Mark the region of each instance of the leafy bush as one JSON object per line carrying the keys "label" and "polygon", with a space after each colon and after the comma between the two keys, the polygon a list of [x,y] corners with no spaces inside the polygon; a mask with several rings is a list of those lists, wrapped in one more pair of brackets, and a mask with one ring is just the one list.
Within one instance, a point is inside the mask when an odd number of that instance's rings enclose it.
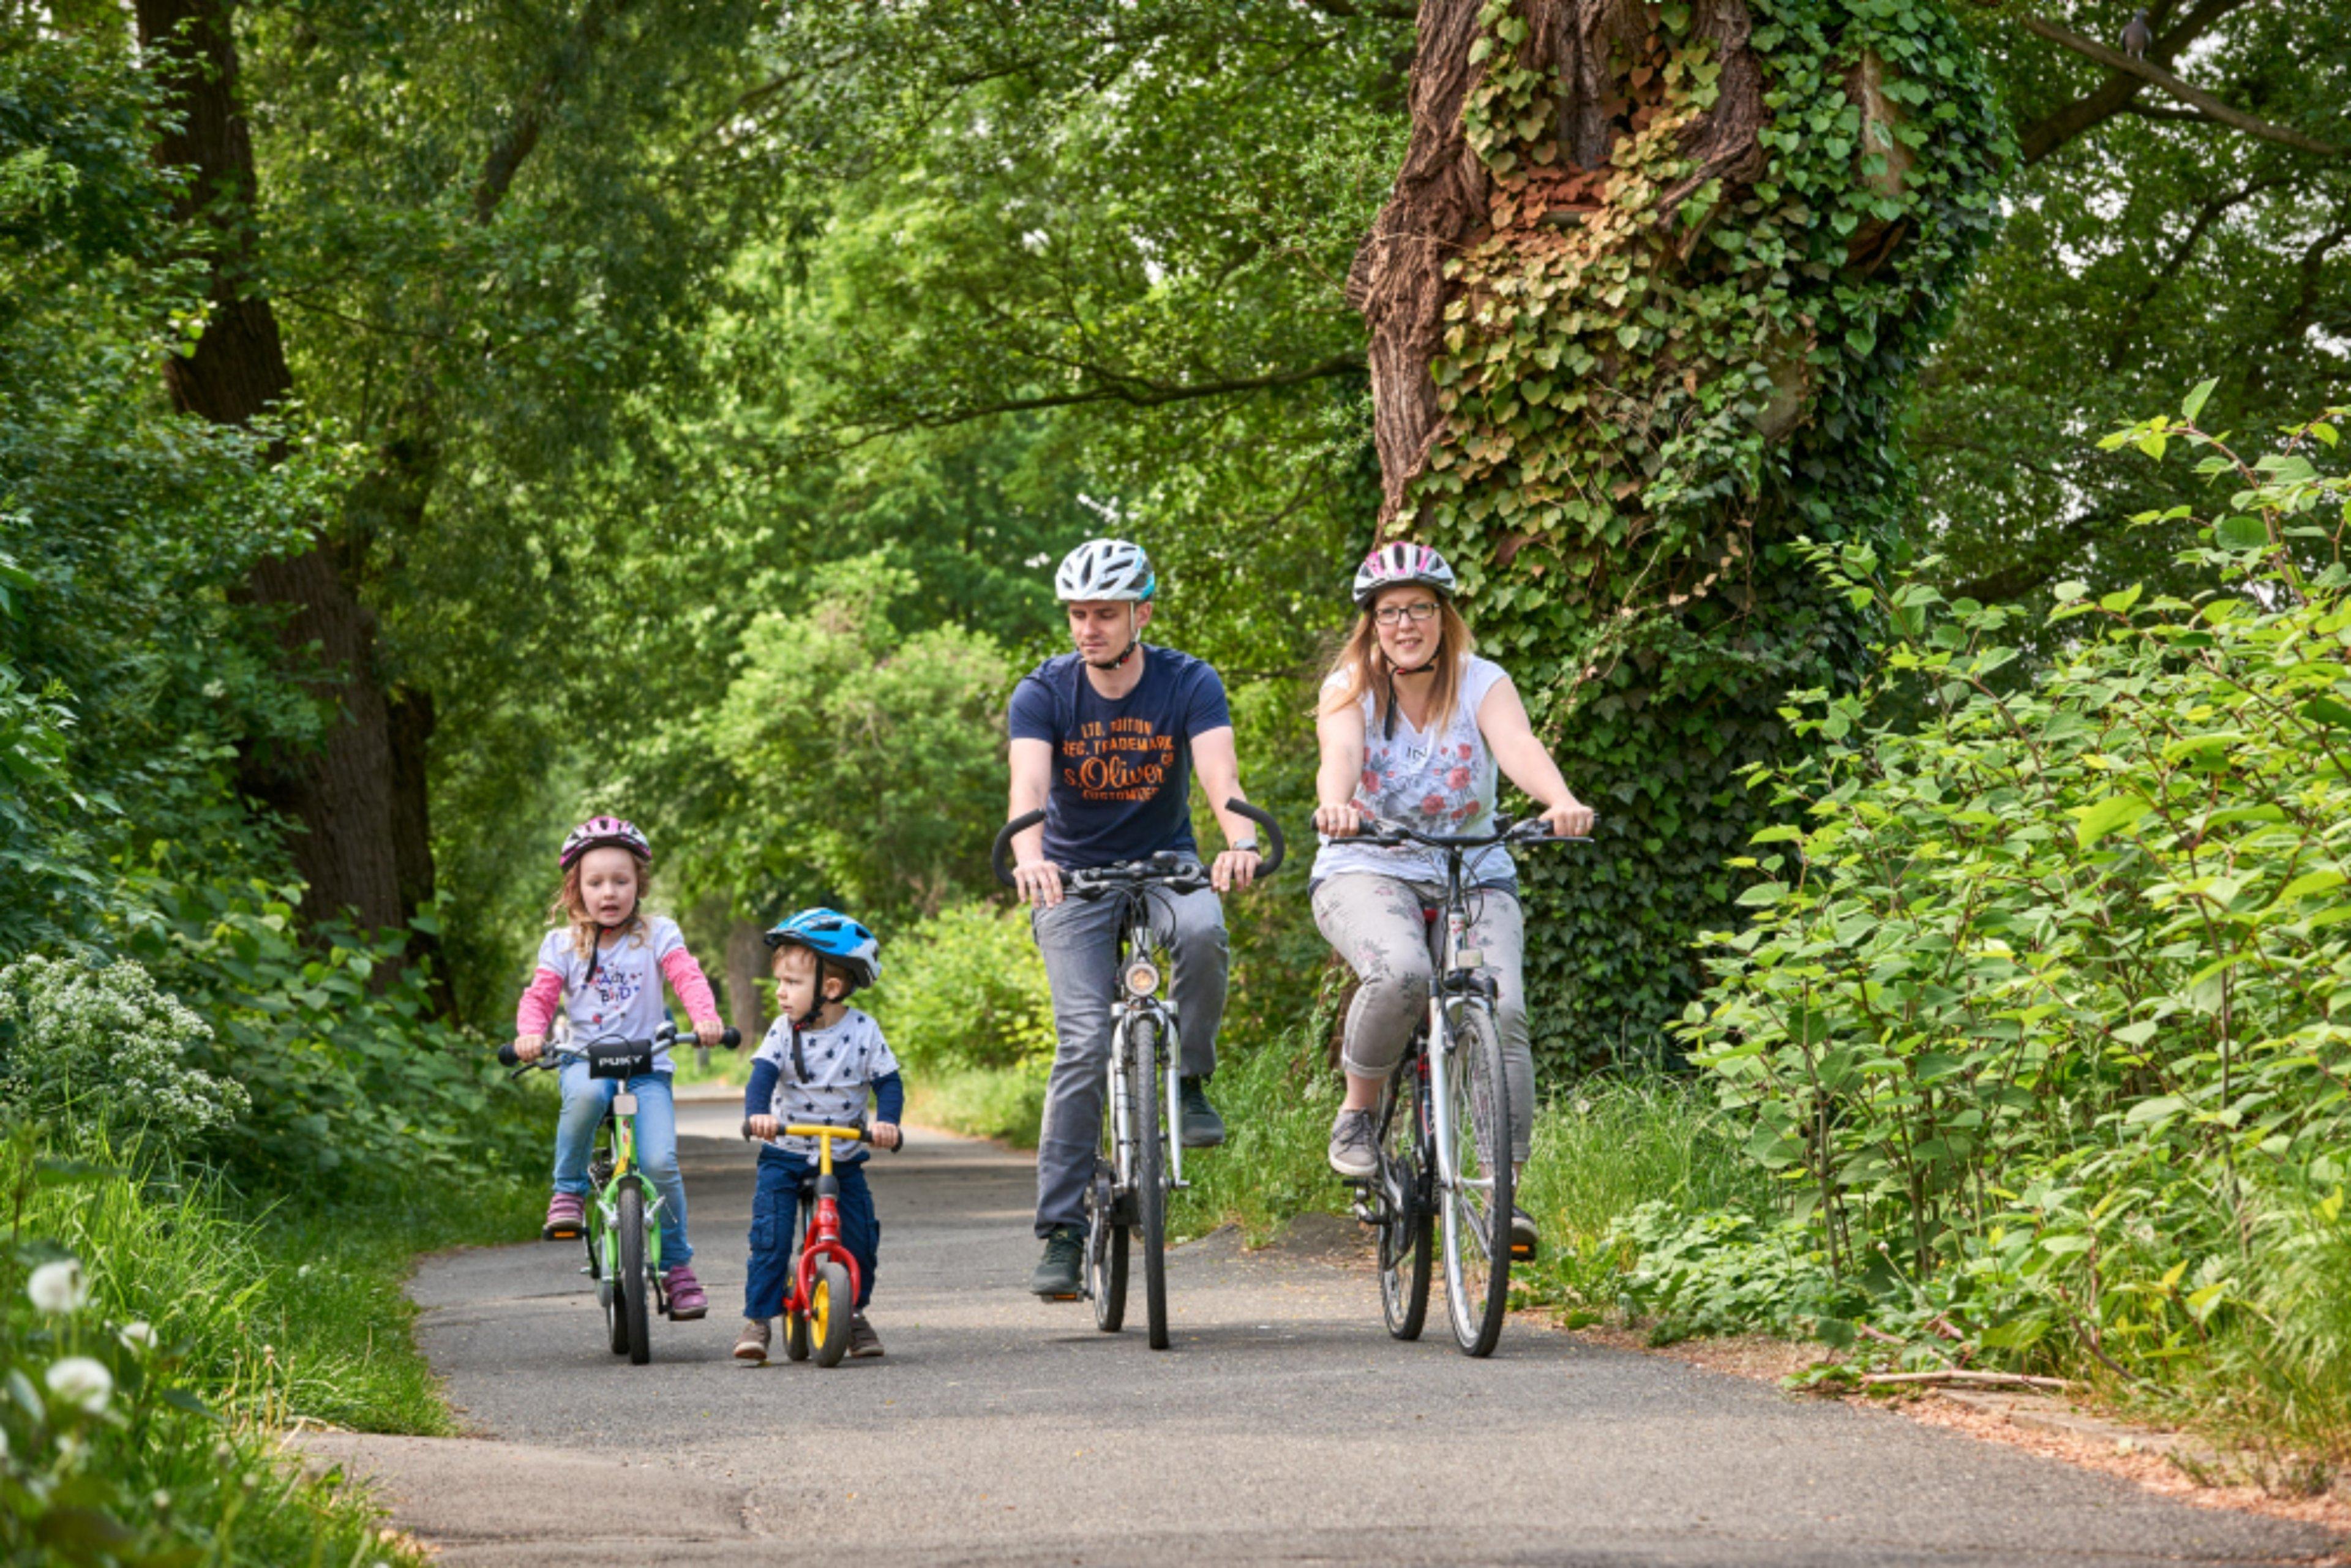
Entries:
{"label": "leafy bush", "polygon": [[[2053,619],[2071,640],[2053,665],[2020,679],[2003,636],[2012,614],[1908,584],[1894,592],[1881,674],[1858,695],[1799,694],[1789,718],[1821,747],[1813,758],[1755,778],[1796,821],[1761,832],[1750,924],[1721,943],[1684,1034],[1726,1103],[1753,1118],[1752,1154],[1779,1175],[1826,1265],[2001,1355],[2158,1382],[2220,1365],[2223,1338],[2279,1388],[2330,1389],[2331,1415],[2296,1395],[2300,1415],[2351,1432],[2346,1363],[2311,1360],[2340,1338],[2291,1326],[2251,1291],[2278,1256],[2342,1256],[2341,1186],[2351,1155],[2351,1033],[2336,1015],[2351,996],[2351,915],[2343,840],[2351,831],[2351,584],[2339,558],[2351,481],[2320,476],[2308,455],[2336,437],[2325,421],[2290,431],[2278,452],[2248,463],[2193,423],[2200,390],[2178,420],[2154,419],[2110,438],[2156,455],[2186,443],[2230,497],[2195,555],[2217,587],[2196,601],[2062,589]],[[1876,559],[1857,547],[1822,558],[1841,592],[1868,602]]]}
{"label": "leafy bush", "polygon": [[546,1128],[534,1099],[505,1079],[485,1044],[433,1018],[423,965],[404,960],[399,935],[362,936],[345,927],[314,927],[303,941],[294,920],[295,892],[259,883],[182,883],[156,876],[140,887],[140,900],[155,912],[125,943],[161,980],[211,1024],[211,1043],[196,1054],[201,1065],[246,1086],[253,1103],[226,1154],[229,1169],[246,1184],[325,1201],[347,1193],[381,1195],[384,1171],[398,1169],[411,1184],[457,1183],[516,1170],[542,1152]]}
{"label": "leafy bush", "polygon": [[1024,908],[971,901],[948,907],[913,927],[885,951],[885,977],[874,1008],[897,1054],[910,1064],[929,1068],[1008,1068],[1051,1058],[1055,1044],[1050,988]]}
{"label": "leafy bush", "polygon": [[5,1070],[0,1089],[11,1109],[31,1115],[61,1113],[131,1134],[170,1155],[233,1122],[251,1109],[251,1098],[240,1083],[192,1066],[189,1054],[211,1042],[212,1030],[175,998],[159,991],[146,971],[135,962],[120,961],[99,969],[81,963],[32,956],[0,970],[0,1040],[6,1044]]}

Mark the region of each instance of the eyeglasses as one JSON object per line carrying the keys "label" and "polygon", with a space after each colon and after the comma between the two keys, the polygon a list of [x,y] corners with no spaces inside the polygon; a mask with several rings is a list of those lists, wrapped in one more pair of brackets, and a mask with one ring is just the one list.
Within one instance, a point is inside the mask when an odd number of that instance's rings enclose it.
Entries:
{"label": "eyeglasses", "polygon": [[1382,626],[1395,626],[1406,618],[1415,622],[1426,622],[1437,614],[1440,606],[1435,601],[1424,601],[1408,604],[1382,606],[1374,612],[1374,620]]}

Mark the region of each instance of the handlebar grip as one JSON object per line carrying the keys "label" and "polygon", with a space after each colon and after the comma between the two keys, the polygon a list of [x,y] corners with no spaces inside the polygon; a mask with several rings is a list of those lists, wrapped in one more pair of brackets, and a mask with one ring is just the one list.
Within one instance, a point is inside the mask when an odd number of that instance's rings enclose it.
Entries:
{"label": "handlebar grip", "polygon": [[1041,810],[1033,810],[1007,822],[996,837],[990,854],[991,867],[998,881],[1008,888],[1016,885],[1009,859],[1011,840],[1017,835],[1044,821],[1045,813]]}
{"label": "handlebar grip", "polygon": [[741,1032],[737,1029],[730,1027],[724,1030],[718,1043],[723,1047],[730,1050],[738,1049],[742,1041]]}
{"label": "handlebar grip", "polygon": [[1285,855],[1286,844],[1283,833],[1277,821],[1268,812],[1235,797],[1226,801],[1226,810],[1257,822],[1267,831],[1270,838],[1270,852],[1261,855],[1257,876],[1269,876],[1278,870]]}
{"label": "handlebar grip", "polygon": [[507,1041],[500,1045],[497,1051],[497,1059],[502,1066],[512,1067],[520,1064],[513,1041]]}

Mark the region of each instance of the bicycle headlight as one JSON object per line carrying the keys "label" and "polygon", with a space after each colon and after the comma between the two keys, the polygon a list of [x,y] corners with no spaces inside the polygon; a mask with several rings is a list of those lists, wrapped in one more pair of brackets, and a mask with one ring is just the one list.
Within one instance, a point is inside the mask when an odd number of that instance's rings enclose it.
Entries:
{"label": "bicycle headlight", "polygon": [[1137,998],[1147,998],[1156,993],[1161,981],[1161,976],[1156,967],[1147,960],[1139,958],[1130,963],[1124,974],[1124,982],[1129,994]]}

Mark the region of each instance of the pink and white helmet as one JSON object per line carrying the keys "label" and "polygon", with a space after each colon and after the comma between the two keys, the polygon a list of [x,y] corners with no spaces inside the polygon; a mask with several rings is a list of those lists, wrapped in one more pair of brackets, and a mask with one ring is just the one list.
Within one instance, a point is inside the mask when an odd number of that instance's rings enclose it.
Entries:
{"label": "pink and white helmet", "polygon": [[590,850],[601,847],[623,848],[648,865],[653,858],[648,839],[634,824],[617,817],[599,815],[586,821],[571,831],[564,841],[559,858],[559,869],[568,871]]}
{"label": "pink and white helmet", "polygon": [[1353,579],[1353,598],[1358,607],[1367,607],[1374,596],[1385,589],[1405,584],[1426,584],[1448,600],[1457,590],[1455,574],[1441,555],[1433,549],[1400,540],[1375,548],[1364,559]]}

